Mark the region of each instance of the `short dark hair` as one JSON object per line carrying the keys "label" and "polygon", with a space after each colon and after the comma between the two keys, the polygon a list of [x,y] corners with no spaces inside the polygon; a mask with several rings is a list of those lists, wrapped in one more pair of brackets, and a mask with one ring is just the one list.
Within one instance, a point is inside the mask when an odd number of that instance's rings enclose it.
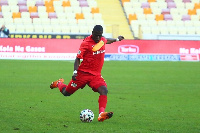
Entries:
{"label": "short dark hair", "polygon": [[93,29],[93,31],[102,31],[103,33],[103,27],[100,25],[95,25]]}

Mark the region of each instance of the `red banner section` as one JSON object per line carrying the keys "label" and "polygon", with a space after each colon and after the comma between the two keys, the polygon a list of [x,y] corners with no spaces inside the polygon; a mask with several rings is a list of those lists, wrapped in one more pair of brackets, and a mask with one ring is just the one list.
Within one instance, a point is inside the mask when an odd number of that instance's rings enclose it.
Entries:
{"label": "red banner section", "polygon": [[[70,60],[75,58],[82,40],[83,39],[25,39],[5,38],[0,38],[0,59],[27,59],[62,60]],[[180,55],[180,60],[199,60],[200,56],[200,41],[181,41],[161,40],[125,40],[106,45],[106,54],[133,55],[158,54],[169,55],[176,54]]]}
{"label": "red banner section", "polygon": [[117,53],[138,54],[136,53],[145,54],[149,53],[152,54],[161,54],[159,53],[166,54],[200,54],[200,41],[180,41],[154,40],[125,40],[120,42],[116,42],[116,44],[111,45],[107,45],[106,50],[107,53]]}

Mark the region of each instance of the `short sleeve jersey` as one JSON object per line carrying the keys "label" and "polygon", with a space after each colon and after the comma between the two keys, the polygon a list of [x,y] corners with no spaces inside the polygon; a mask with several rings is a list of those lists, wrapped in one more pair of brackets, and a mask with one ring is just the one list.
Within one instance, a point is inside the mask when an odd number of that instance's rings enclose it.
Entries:
{"label": "short sleeve jersey", "polygon": [[99,49],[96,51],[93,50],[93,48],[96,44],[92,38],[92,35],[91,35],[87,37],[86,37],[81,44],[79,51],[77,55],[77,58],[83,59],[83,60],[80,65],[78,69],[79,70],[81,71],[90,73],[94,75],[101,75],[101,71],[104,63],[105,47],[106,42],[107,44],[107,39],[103,37],[101,37],[100,41],[103,41],[104,45]]}

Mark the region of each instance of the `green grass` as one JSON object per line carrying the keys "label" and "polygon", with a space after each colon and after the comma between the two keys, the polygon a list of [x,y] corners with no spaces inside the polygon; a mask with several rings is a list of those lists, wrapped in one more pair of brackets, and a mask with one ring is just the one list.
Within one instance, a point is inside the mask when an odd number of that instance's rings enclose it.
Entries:
{"label": "green grass", "polygon": [[[51,90],[49,86],[52,81],[62,77],[64,78],[66,84],[70,80],[73,70],[73,61],[36,61],[14,60],[0,60],[0,132],[5,133],[16,132],[25,133],[29,132],[42,133],[58,133],[62,132],[75,133],[81,133],[85,132],[92,133],[176,133],[195,133],[200,132],[200,62],[125,62],[115,61],[105,62],[102,74],[108,85],[109,92],[108,97],[107,111],[113,111],[115,116],[111,119],[101,123],[97,121],[98,109],[98,93],[95,93],[88,87],[79,90],[70,97],[65,97],[56,89]],[[90,123],[82,123],[79,119],[79,114],[81,110],[87,108],[91,109],[95,115],[94,121]]]}

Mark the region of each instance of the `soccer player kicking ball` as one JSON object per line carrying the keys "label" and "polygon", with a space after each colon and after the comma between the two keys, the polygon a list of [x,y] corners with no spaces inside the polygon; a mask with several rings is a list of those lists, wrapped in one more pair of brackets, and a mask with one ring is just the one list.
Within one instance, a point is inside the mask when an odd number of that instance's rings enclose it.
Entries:
{"label": "soccer player kicking ball", "polygon": [[[91,87],[94,92],[98,92],[100,95],[98,100],[99,106],[99,114],[98,121],[102,122],[107,119],[111,118],[113,116],[113,112],[105,112],[105,110],[107,103],[107,95],[108,91],[107,89],[107,85],[104,79],[102,78],[101,73],[104,61],[105,49],[105,44],[110,44],[114,42],[123,40],[125,38],[122,36],[118,36],[118,39],[108,38],[107,39],[102,36],[103,32],[103,27],[100,25],[95,25],[93,29],[92,34],[84,39],[80,47],[76,58],[74,64],[74,70],[72,78],[68,85],[64,84],[64,79],[60,79],[51,83],[50,87],[51,89],[55,88],[59,88],[60,92],[65,96],[69,96],[73,94],[76,91],[81,88],[81,89],[85,87],[87,83],[88,87]],[[83,59],[82,63],[79,59]]]}

